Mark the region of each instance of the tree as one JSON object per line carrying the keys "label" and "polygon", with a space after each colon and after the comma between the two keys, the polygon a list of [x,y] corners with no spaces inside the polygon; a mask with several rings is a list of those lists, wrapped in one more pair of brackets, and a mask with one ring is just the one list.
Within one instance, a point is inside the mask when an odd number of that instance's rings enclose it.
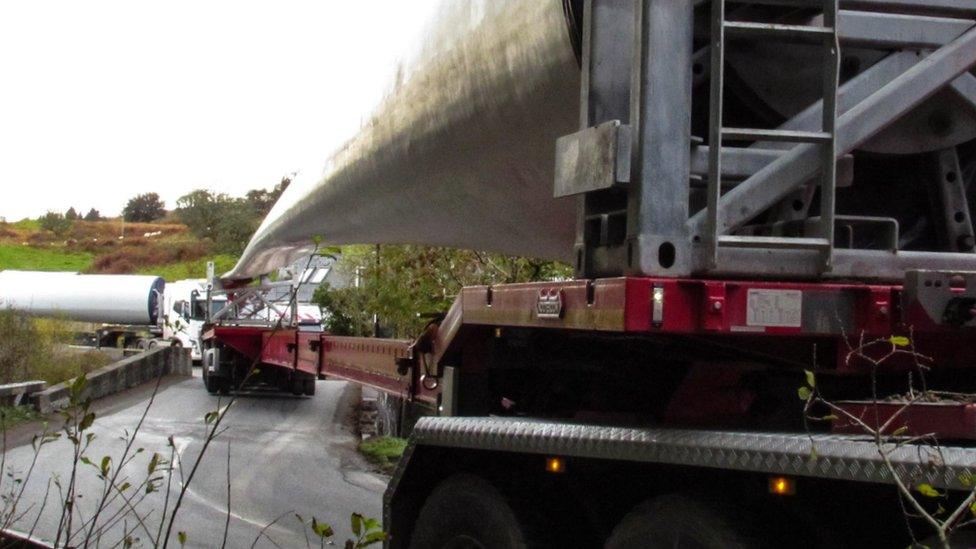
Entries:
{"label": "tree", "polygon": [[176,203],[176,213],[181,222],[188,226],[191,232],[199,238],[213,238],[218,224],[224,212],[226,204],[232,200],[225,194],[199,189],[179,198]]}
{"label": "tree", "polygon": [[72,221],[77,220],[79,219],[79,215],[75,209],[76,208],[70,207],[64,215],[65,219]]}
{"label": "tree", "polygon": [[217,222],[213,238],[218,251],[235,255],[241,254],[255,231],[263,216],[255,215],[245,200],[234,199],[222,205],[220,218]]}
{"label": "tree", "polygon": [[162,218],[165,214],[165,209],[164,204],[157,193],[146,193],[137,196],[129,200],[123,211],[123,217],[125,221],[134,222],[150,222]]}
{"label": "tree", "polygon": [[328,312],[327,329],[341,335],[369,335],[372,330],[374,314],[378,315],[383,328],[392,332],[393,337],[417,337],[432,315],[447,311],[462,286],[564,279],[571,277],[571,269],[564,264],[467,250],[410,245],[384,245],[380,246],[349,246],[342,249],[341,258],[336,266],[337,272],[358,283],[346,288],[333,288],[327,285],[320,286],[315,295],[316,302]]}
{"label": "tree", "polygon": [[39,219],[39,223],[42,229],[53,232],[57,236],[62,237],[66,235],[73,225],[72,221],[67,219],[60,213],[49,211]]}
{"label": "tree", "polygon": [[247,192],[245,196],[245,200],[252,209],[254,213],[262,217],[266,216],[285,190],[291,184],[291,177],[285,175],[281,181],[270,190],[260,189],[254,189]]}
{"label": "tree", "polygon": [[91,208],[88,213],[84,217],[84,221],[100,221],[102,218],[99,211],[93,208]]}

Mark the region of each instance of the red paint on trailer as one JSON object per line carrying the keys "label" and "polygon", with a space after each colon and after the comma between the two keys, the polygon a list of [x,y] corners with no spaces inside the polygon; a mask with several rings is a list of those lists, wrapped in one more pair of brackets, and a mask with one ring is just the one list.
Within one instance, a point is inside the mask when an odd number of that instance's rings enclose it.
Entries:
{"label": "red paint on trailer", "polygon": [[[875,429],[880,427],[896,414],[899,414],[885,431],[886,435],[898,434],[907,437],[914,437],[935,434],[942,443],[948,440],[976,440],[976,404],[959,402],[916,402],[906,407],[905,403],[889,402],[851,401],[836,403],[845,411]],[[833,432],[849,434],[865,434],[864,428],[842,416],[832,422]]]}
{"label": "red paint on trailer", "polygon": [[297,335],[297,346],[296,369],[313,375],[318,376],[320,372],[322,340],[322,332],[303,332],[299,331]]}
{"label": "red paint on trailer", "polygon": [[[241,354],[249,360],[253,360],[259,357],[261,353],[263,336],[267,329],[260,327],[222,326],[218,325],[213,328],[212,333],[212,337]],[[207,333],[203,339],[207,339]]]}
{"label": "red paint on trailer", "polygon": [[269,329],[263,336],[263,349],[261,355],[261,362],[265,364],[290,368],[294,368],[296,363],[297,337],[297,330],[280,330],[276,331]]}

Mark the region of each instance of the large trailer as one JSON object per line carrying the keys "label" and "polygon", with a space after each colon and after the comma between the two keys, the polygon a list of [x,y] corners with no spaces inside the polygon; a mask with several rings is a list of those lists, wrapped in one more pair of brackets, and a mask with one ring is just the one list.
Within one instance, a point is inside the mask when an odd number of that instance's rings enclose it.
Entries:
{"label": "large trailer", "polygon": [[121,347],[125,349],[144,350],[163,345],[190,347],[193,361],[201,360],[200,334],[203,323],[209,316],[204,306],[223,307],[223,297],[206,300],[207,285],[204,279],[180,280],[166,284],[161,277],[149,275],[93,275],[70,272],[48,272],[0,270],[0,308],[16,310],[34,316],[98,324],[93,333],[79,334],[79,340],[100,347]]}
{"label": "large trailer", "polygon": [[[976,267],[971,210],[976,194],[976,3],[969,0],[601,0],[545,2],[448,2],[414,65],[399,68],[395,87],[368,126],[333,158],[318,179],[290,187],[222,284],[230,293],[252,291],[244,282],[310,250],[315,234],[329,242],[426,242],[566,259],[576,267],[577,280],[464,288],[451,308],[413,341],[339,337],[282,324],[258,326],[216,318],[206,332],[208,379],[229,390],[254,362],[290,381],[326,376],[368,384],[427,412],[413,427],[409,445],[384,498],[388,547],[899,547],[940,542],[929,518],[967,522],[976,470],[976,416],[970,396],[976,388]],[[955,531],[953,546],[969,547],[974,536]]]}

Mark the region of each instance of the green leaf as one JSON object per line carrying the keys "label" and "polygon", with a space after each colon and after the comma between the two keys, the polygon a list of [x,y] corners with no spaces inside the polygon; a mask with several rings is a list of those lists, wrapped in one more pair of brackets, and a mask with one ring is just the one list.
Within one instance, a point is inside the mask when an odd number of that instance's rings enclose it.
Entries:
{"label": "green leaf", "polygon": [[353,513],[351,516],[351,528],[353,532],[356,536],[360,536],[362,532],[362,522],[363,516],[357,513]]}
{"label": "green leaf", "polygon": [[147,466],[147,471],[150,476],[155,471],[159,464],[161,457],[159,453],[154,453],[149,462]]}
{"label": "green leaf", "polygon": [[819,459],[819,455],[817,451],[815,446],[811,446],[811,448],[809,456],[810,461],[815,461]]}
{"label": "green leaf", "polygon": [[211,423],[216,419],[218,415],[218,411],[212,411],[205,414],[204,419],[206,424],[210,424]]}
{"label": "green leaf", "polygon": [[809,401],[813,393],[809,387],[804,386],[799,388],[798,388],[797,392],[800,399],[804,401]]}
{"label": "green leaf", "polygon": [[357,548],[367,547],[376,543],[384,541],[390,537],[386,532],[378,531],[376,532],[372,532],[366,535],[361,543],[357,544]]}
{"label": "green leaf", "polygon": [[177,535],[179,543],[181,544],[181,546],[185,545],[185,544],[187,540],[187,536],[186,532],[182,531],[179,531]]}
{"label": "green leaf", "polygon": [[381,528],[381,523],[376,519],[364,517],[363,522],[364,528],[366,532],[370,532],[377,529]]}
{"label": "green leaf", "polygon": [[103,475],[107,475],[110,469],[111,457],[106,455],[102,457],[100,469]]}
{"label": "green leaf", "polygon": [[904,336],[891,336],[888,341],[893,345],[897,347],[906,347],[911,345],[911,342],[909,338]]}
{"label": "green leaf", "polygon": [[119,491],[122,492],[126,491],[127,489],[131,487],[131,485],[129,482],[125,482],[119,487]]}
{"label": "green leaf", "polygon": [[833,414],[829,414],[820,418],[824,421],[837,421],[840,419],[837,415]]}
{"label": "green leaf", "polygon": [[815,376],[813,372],[809,370],[804,370],[807,383],[809,387],[814,388],[816,387],[816,381]]}
{"label": "green leaf", "polygon": [[923,483],[916,486],[915,489],[918,492],[923,496],[933,498],[941,496],[941,493],[934,488],[930,485],[926,483]]}
{"label": "green leaf", "polygon": [[93,462],[87,457],[83,455],[80,459],[81,462],[87,465],[94,466]]}
{"label": "green leaf", "polygon": [[84,431],[90,427],[91,427],[94,421],[96,416],[94,412],[88,412],[83,418],[78,427],[79,431]]}
{"label": "green leaf", "polygon": [[333,536],[334,532],[331,526],[325,523],[319,523],[315,517],[312,517],[312,529],[315,534],[321,538],[327,538]]}
{"label": "green leaf", "polygon": [[892,434],[892,436],[900,436],[906,433],[909,429],[907,425],[904,425],[895,430]]}
{"label": "green leaf", "polygon": [[974,475],[970,473],[963,473],[958,476],[959,482],[965,487],[971,487],[974,483]]}
{"label": "green leaf", "polygon": [[76,378],[70,387],[70,396],[76,401],[80,396],[87,384],[87,379],[85,373]]}

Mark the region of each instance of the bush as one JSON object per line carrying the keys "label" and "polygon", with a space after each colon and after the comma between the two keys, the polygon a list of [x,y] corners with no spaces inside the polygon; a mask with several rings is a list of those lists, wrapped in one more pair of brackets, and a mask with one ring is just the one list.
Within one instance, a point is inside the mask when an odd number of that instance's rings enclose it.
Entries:
{"label": "bush", "polygon": [[140,237],[125,240],[125,244],[114,250],[97,257],[93,263],[90,271],[94,273],[107,274],[129,274],[148,267],[159,266],[201,258],[207,255],[208,251],[206,244],[201,242],[179,240],[166,242],[151,243]]}
{"label": "bush", "polygon": [[150,222],[163,217],[166,215],[164,204],[157,193],[145,193],[132,198],[128,202],[123,211],[123,217],[126,222]]}
{"label": "bush", "polygon": [[46,381],[50,384],[59,383],[108,364],[109,360],[107,356],[97,351],[79,352],[68,349],[67,345],[71,340],[71,333],[66,329],[63,321],[48,319],[34,319],[15,311],[6,309],[0,311],[0,383],[8,383],[38,379]]}
{"label": "bush", "polygon": [[393,469],[405,450],[407,445],[407,440],[395,437],[380,436],[368,439],[360,443],[359,450],[368,460],[378,465],[385,471],[389,472]]}
{"label": "bush", "polygon": [[66,218],[60,213],[49,211],[39,219],[40,227],[45,230],[53,232],[56,236],[63,237],[71,230],[73,224],[72,220]]}

